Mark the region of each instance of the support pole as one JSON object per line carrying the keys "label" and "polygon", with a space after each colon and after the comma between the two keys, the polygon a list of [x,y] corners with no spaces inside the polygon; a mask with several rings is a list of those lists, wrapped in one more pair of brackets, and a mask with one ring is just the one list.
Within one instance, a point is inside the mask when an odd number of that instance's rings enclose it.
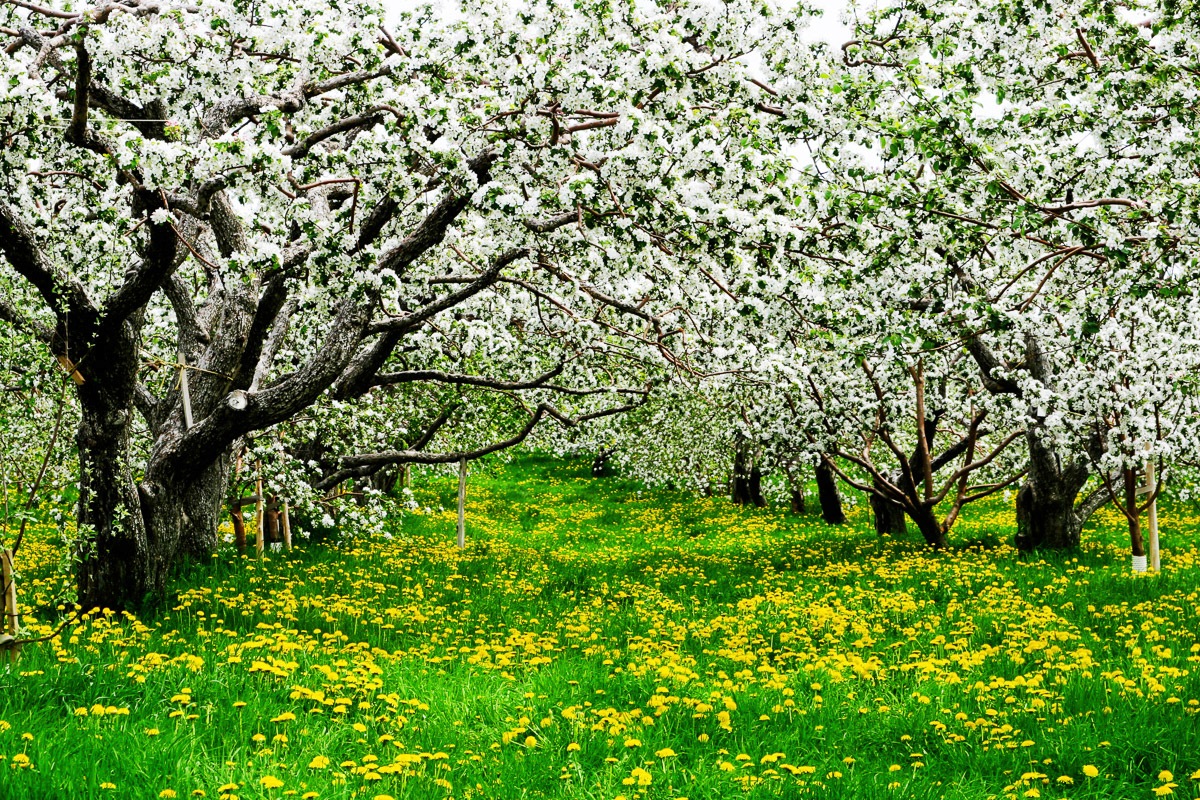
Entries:
{"label": "support pole", "polygon": [[289,510],[289,503],[285,498],[282,503],[282,525],[283,529],[284,545],[287,551],[292,551],[292,537],[290,525]]}
{"label": "support pole", "polygon": [[[1153,496],[1148,508],[1149,552],[1152,569],[1156,572],[1161,571],[1158,521],[1157,512],[1157,497]],[[1157,487],[1156,483],[1155,466],[1153,461],[1148,461],[1146,468],[1146,487],[1148,492],[1154,492]]]}
{"label": "support pole", "polygon": [[459,469],[458,506],[457,541],[457,545],[459,549],[465,548],[465,503],[467,468],[467,460],[464,458],[460,460]]}
{"label": "support pole", "polygon": [[0,572],[2,572],[4,601],[3,602],[8,633],[15,638],[19,632],[18,619],[17,596],[11,550],[4,550],[0,555]]}
{"label": "support pole", "polygon": [[185,425],[185,429],[190,429],[193,425],[193,419],[190,401],[190,395],[187,372],[188,368],[185,353],[181,349],[179,352],[180,376],[180,385],[183,410]]}
{"label": "support pole", "polygon": [[238,498],[231,507],[230,511],[234,529],[235,539],[235,543],[239,553],[245,553],[247,543],[245,525],[242,507]]}
{"label": "support pole", "polygon": [[261,462],[257,462],[256,466],[258,474],[256,481],[256,553],[258,560],[262,561],[264,550],[264,517],[263,484],[261,476]]}

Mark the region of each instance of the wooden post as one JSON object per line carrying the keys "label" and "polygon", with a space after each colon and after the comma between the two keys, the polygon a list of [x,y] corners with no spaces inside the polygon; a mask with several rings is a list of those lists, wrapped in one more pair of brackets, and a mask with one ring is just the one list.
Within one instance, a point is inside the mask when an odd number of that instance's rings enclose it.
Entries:
{"label": "wooden post", "polygon": [[289,514],[289,502],[284,498],[282,505],[282,520],[284,543],[286,550],[292,551],[292,539]]}
{"label": "wooden post", "polygon": [[185,425],[185,429],[191,429],[193,422],[192,411],[190,401],[190,394],[188,381],[186,357],[181,349],[179,352],[180,376],[180,385],[183,410]]}
{"label": "wooden post", "polygon": [[[1149,548],[1151,567],[1156,572],[1160,571],[1160,558],[1159,535],[1157,512],[1157,498],[1153,496],[1148,508]],[[1155,463],[1149,460],[1146,467],[1146,487],[1149,492],[1154,492],[1156,488]]]}
{"label": "wooden post", "polygon": [[465,548],[465,501],[467,470],[467,460],[464,458],[460,460],[458,498],[457,545],[459,549]]}
{"label": "wooden post", "polygon": [[239,553],[244,553],[247,545],[247,540],[243,513],[239,497],[231,507],[230,511],[233,523],[235,538],[235,542]]}
{"label": "wooden post", "polygon": [[264,530],[263,532],[264,518],[263,485],[261,474],[261,462],[257,462],[256,466],[258,472],[258,476],[256,480],[256,521],[257,525],[256,538],[256,552],[257,558],[261,561],[264,551]]}
{"label": "wooden post", "polygon": [[4,550],[0,555],[0,573],[2,573],[4,602],[3,602],[8,633],[15,638],[19,634],[17,600],[17,596],[11,550]]}

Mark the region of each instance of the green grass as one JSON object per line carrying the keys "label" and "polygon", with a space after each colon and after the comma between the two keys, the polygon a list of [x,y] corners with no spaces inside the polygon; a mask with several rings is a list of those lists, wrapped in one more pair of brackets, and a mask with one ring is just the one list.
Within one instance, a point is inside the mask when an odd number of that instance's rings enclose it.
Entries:
{"label": "green grass", "polygon": [[[586,465],[531,456],[472,476],[468,499],[468,548],[454,550],[454,480],[428,477],[414,487],[424,512],[392,521],[393,539],[302,546],[258,563],[227,551],[179,575],[169,604],[140,618],[98,617],[72,627],[59,644],[30,646],[15,665],[0,671],[0,798],[87,797],[227,796],[589,798],[827,797],[832,798],[1151,797],[1168,786],[1176,797],[1200,797],[1200,666],[1200,552],[1192,508],[1164,507],[1164,574],[1132,577],[1118,519],[1105,511],[1078,553],[1023,556],[1011,548],[1011,509],[1001,500],[969,510],[952,539],[983,544],[930,553],[917,541],[875,537],[861,501],[840,529],[775,509],[756,510],[587,475]],[[60,588],[58,547],[42,529],[21,559],[24,598],[48,605]]]}

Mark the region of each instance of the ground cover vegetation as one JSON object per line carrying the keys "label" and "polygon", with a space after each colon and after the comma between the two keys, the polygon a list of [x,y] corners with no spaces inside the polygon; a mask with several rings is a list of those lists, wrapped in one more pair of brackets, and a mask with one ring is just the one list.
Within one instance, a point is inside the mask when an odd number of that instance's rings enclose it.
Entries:
{"label": "ground cover vegetation", "polygon": [[[1122,518],[1107,508],[1074,554],[1024,555],[1003,541],[1012,531],[1011,499],[985,501],[961,522],[971,546],[933,553],[917,538],[877,536],[864,497],[847,496],[848,523],[833,545],[817,512],[798,517],[780,508],[756,509],[590,474],[590,462],[528,457],[472,478],[467,549],[453,547],[455,480],[434,474],[415,482],[416,510],[385,539],[312,545],[256,563],[228,547],[172,584],[167,605],[141,616],[98,612],[71,626],[60,641],[27,648],[18,663],[0,673],[0,781],[5,797],[530,797],[627,798],[732,797],[1193,797],[1200,792],[1200,613],[1200,515],[1191,503],[1165,506],[1167,571],[1152,577],[1129,574]],[[26,594],[39,607],[24,620],[33,631],[47,630],[64,577],[54,571],[64,548],[47,525],[31,532]]]}

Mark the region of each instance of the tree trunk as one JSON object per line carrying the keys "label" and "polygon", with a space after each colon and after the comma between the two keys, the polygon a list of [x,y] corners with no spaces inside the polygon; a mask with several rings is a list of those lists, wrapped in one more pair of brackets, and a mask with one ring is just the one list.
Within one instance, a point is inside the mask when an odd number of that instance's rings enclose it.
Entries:
{"label": "tree trunk", "polygon": [[598,453],[593,460],[591,466],[591,475],[595,478],[606,477],[610,475],[610,458],[614,451],[605,447]]}
{"label": "tree trunk", "polygon": [[759,507],[767,505],[761,493],[761,472],[754,455],[752,445],[748,440],[740,439],[735,450],[735,454],[731,496],[733,504],[742,505],[753,505]]}
{"label": "tree trunk", "polygon": [[935,548],[944,548],[946,544],[945,532],[931,508],[921,506],[915,513],[910,511],[909,516],[913,520],[926,543]]}
{"label": "tree trunk", "polygon": [[806,513],[806,499],[804,490],[801,488],[792,488],[790,491],[790,509],[793,514],[802,515]]}
{"label": "tree trunk", "polygon": [[219,545],[219,528],[232,466],[231,454],[227,452],[220,457],[194,480],[182,488],[182,513],[184,517],[179,549],[179,553],[203,562],[209,560]]}
{"label": "tree trunk", "polygon": [[85,608],[99,607],[117,610],[139,604],[151,589],[145,567],[151,559],[151,551],[137,489],[129,465],[129,437],[128,414],[88,405],[83,405],[76,439],[81,469],[77,515],[79,530],[77,587],[79,603]]}
{"label": "tree trunk", "polygon": [[148,596],[161,594],[177,556],[184,555],[207,562],[217,547],[217,532],[224,504],[231,461],[227,452],[185,484],[157,476],[153,452],[144,482],[135,484],[130,463],[128,412],[108,412],[102,405],[81,404],[82,417],[77,437],[81,468],[78,517],[82,534],[77,582],[79,603],[86,608],[126,609],[141,606]]}
{"label": "tree trunk", "polygon": [[1016,515],[1017,531],[1014,542],[1019,549],[1026,551],[1043,548],[1054,549],[1070,549],[1079,546],[1081,534],[1081,525],[1074,512],[1075,494],[1065,487],[1060,479],[1035,482],[1027,479],[1018,492],[1016,499]]}
{"label": "tree trunk", "polygon": [[[1040,417],[1031,408],[1035,421],[1025,434],[1029,455],[1029,468],[1025,481],[1018,493],[1016,514],[1017,530],[1014,542],[1018,549],[1026,551],[1042,548],[1055,549],[1074,549],[1080,542],[1082,525],[1086,518],[1075,514],[1075,503],[1090,474],[1085,455],[1064,458],[1054,445]],[[1049,387],[1053,387],[1054,379],[1050,364],[1035,336],[1027,334],[1025,353],[1031,375]],[[1098,432],[1090,446],[1094,450],[1103,448],[1103,436]]]}
{"label": "tree trunk", "polygon": [[1083,458],[1063,460],[1055,449],[1043,441],[1042,430],[1035,424],[1026,435],[1030,457],[1028,474],[1016,497],[1016,514],[1017,530],[1014,543],[1022,552],[1043,548],[1052,549],[1072,549],[1079,546],[1083,520],[1075,511],[1076,498],[1086,483],[1089,471]]}
{"label": "tree trunk", "polygon": [[234,530],[235,538],[235,544],[239,552],[244,552],[246,548],[246,531],[242,509],[240,505],[233,505],[230,509]]}
{"label": "tree trunk", "polygon": [[1132,556],[1142,557],[1146,556],[1141,529],[1141,521],[1137,503],[1137,491],[1138,485],[1136,471],[1128,468],[1124,475],[1124,487],[1125,501],[1131,545]]}
{"label": "tree trunk", "polygon": [[878,493],[871,493],[870,500],[874,521],[875,530],[880,536],[889,535],[902,535],[907,533],[906,515],[902,507]]}
{"label": "tree trunk", "polygon": [[829,465],[822,461],[816,466],[816,480],[820,507],[823,520],[828,524],[839,525],[846,521],[834,472]]}

